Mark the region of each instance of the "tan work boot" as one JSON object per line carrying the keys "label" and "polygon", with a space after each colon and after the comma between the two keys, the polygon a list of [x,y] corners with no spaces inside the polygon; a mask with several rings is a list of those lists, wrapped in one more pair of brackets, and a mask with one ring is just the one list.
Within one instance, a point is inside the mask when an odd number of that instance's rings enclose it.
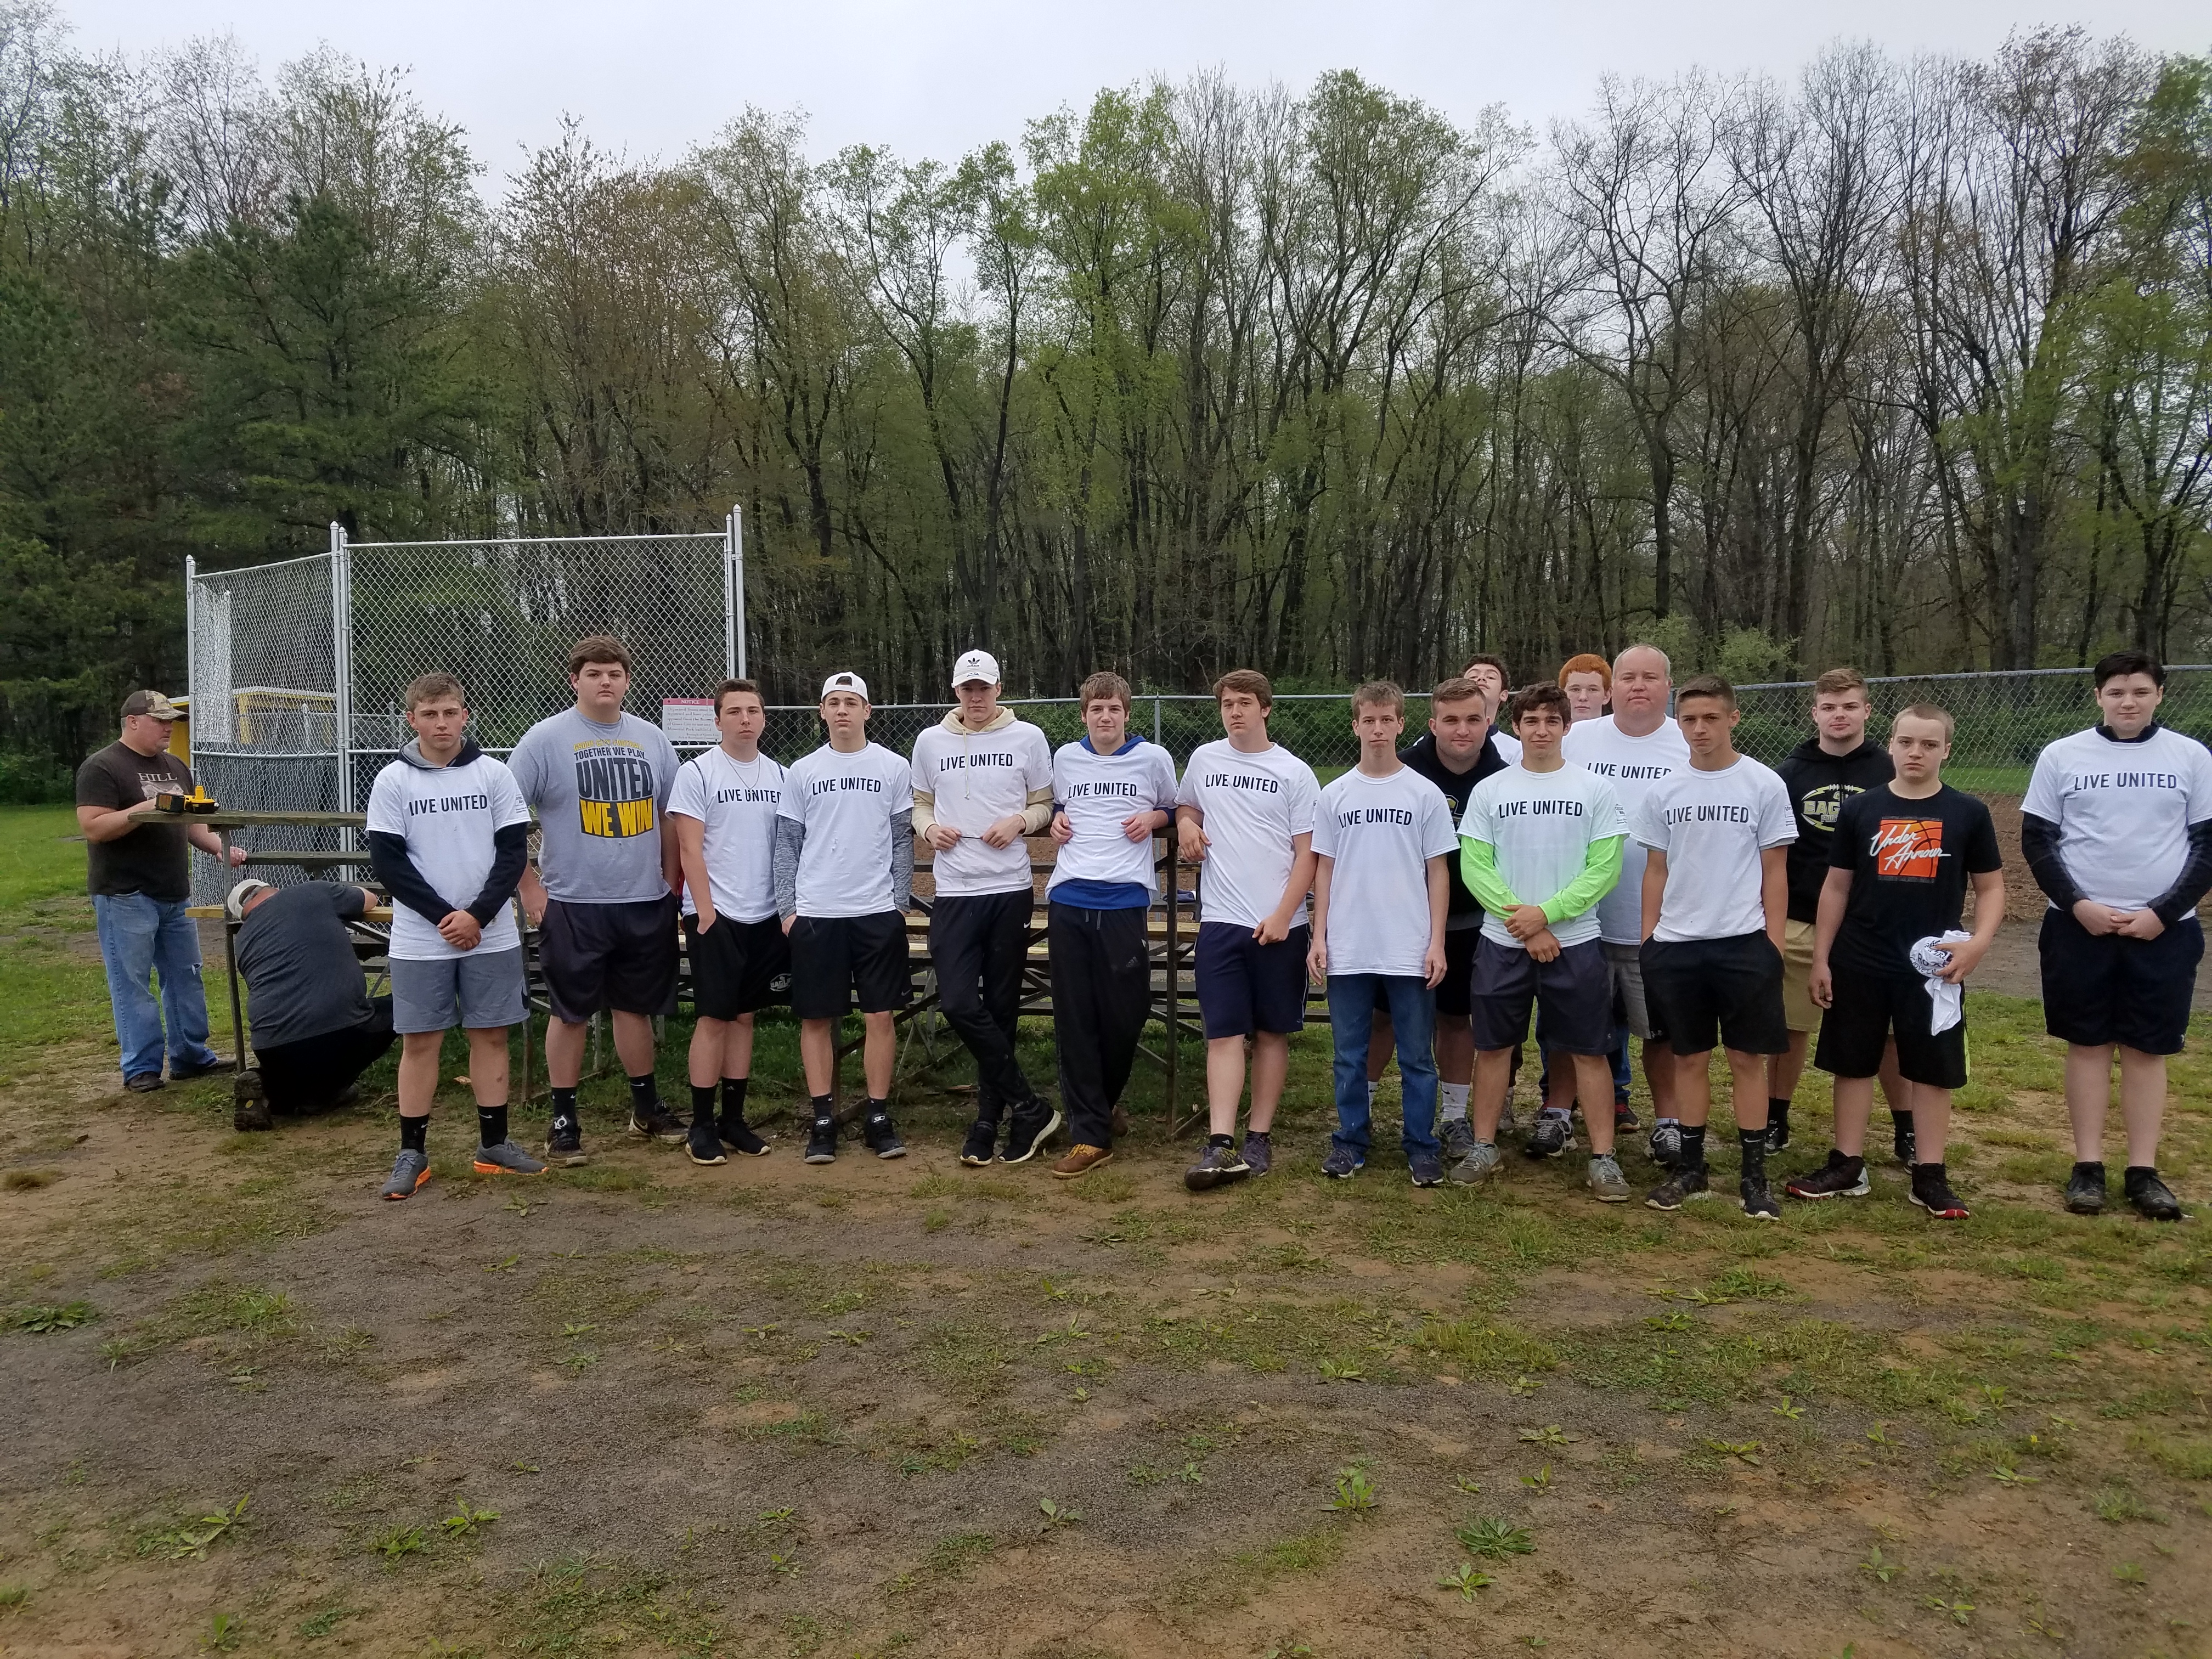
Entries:
{"label": "tan work boot", "polygon": [[1075,1179],[1111,1161],[1114,1156],[1110,1149],[1086,1144],[1079,1144],[1052,1167],[1051,1173],[1055,1178],[1066,1180]]}

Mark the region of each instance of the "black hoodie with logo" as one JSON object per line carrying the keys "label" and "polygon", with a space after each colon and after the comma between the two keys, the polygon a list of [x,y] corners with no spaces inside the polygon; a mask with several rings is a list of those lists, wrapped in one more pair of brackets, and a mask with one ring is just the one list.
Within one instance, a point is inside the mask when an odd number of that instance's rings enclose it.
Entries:
{"label": "black hoodie with logo", "polygon": [[[1510,764],[1498,752],[1493,732],[1486,736],[1472,767],[1465,773],[1454,772],[1442,762],[1433,733],[1426,733],[1398,753],[1401,763],[1437,785],[1445,797],[1456,827],[1475,785]],[[1448,926],[1479,926],[1482,906],[1464,883],[1457,855],[1447,860],[1449,875]]]}
{"label": "black hoodie with logo", "polygon": [[1887,750],[1868,739],[1845,756],[1834,756],[1824,751],[1816,738],[1804,740],[1775,769],[1787,789],[1796,822],[1798,838],[1787,850],[1788,919],[1810,924],[1817,920],[1819,896],[1827,873],[1838,817],[1847,799],[1893,779],[1895,768]]}

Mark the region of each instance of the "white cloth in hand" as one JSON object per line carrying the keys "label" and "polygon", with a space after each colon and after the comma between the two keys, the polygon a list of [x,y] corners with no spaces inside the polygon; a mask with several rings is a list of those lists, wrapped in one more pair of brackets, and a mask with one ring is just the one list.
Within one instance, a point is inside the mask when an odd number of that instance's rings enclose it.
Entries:
{"label": "white cloth in hand", "polygon": [[1951,964],[1950,946],[1971,939],[1971,933],[1954,928],[1939,936],[1923,937],[1913,945],[1908,955],[1915,970],[1923,975],[1931,1003],[1930,1035],[1939,1035],[1959,1024],[1962,1018],[1963,987],[1938,977]]}

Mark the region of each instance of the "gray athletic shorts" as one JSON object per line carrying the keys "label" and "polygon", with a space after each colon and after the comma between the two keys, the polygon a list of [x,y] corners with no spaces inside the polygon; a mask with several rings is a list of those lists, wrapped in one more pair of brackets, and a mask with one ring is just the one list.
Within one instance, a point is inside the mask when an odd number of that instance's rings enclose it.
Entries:
{"label": "gray athletic shorts", "polygon": [[1616,1018],[1640,1040],[1665,1042],[1667,1034],[1654,1020],[1646,996],[1638,945],[1603,941],[1601,949],[1610,972]]}
{"label": "gray athletic shorts", "polygon": [[489,954],[474,952],[438,960],[392,959],[388,964],[393,1005],[393,1030],[402,1034],[441,1031],[459,1024],[470,1029],[492,1029],[520,1024],[526,1013],[522,951],[518,948]]}

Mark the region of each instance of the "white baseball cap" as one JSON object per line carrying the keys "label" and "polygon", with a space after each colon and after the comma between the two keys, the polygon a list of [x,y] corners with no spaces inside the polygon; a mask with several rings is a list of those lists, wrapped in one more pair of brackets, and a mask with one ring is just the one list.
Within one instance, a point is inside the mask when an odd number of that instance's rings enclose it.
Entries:
{"label": "white baseball cap", "polygon": [[988,684],[998,684],[1001,680],[1000,666],[995,658],[987,652],[971,649],[958,659],[953,670],[951,684],[955,690],[966,684],[978,682]]}
{"label": "white baseball cap", "polygon": [[846,692],[857,695],[865,702],[870,701],[868,688],[864,678],[856,673],[847,671],[831,674],[824,682],[822,689],[821,698],[825,700],[832,692]]}
{"label": "white baseball cap", "polygon": [[227,896],[224,908],[233,921],[242,921],[246,903],[258,892],[272,888],[273,884],[257,878],[246,878],[236,884]]}

